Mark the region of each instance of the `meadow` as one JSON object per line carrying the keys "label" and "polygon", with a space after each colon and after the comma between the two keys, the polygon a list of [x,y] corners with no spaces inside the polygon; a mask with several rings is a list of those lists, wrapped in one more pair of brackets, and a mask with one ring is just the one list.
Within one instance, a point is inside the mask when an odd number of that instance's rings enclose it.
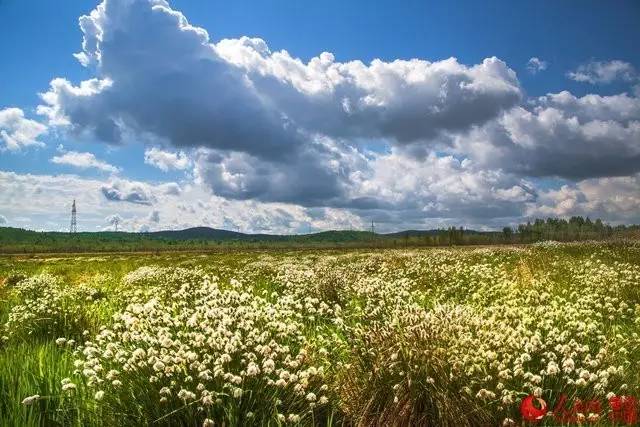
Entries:
{"label": "meadow", "polygon": [[[358,250],[228,251],[224,253],[188,253],[0,256],[0,426],[68,425],[73,426],[185,425],[189,426],[290,425],[337,425],[520,426],[532,413],[537,425],[628,425],[636,423],[631,405],[640,392],[640,242],[567,243],[544,242],[532,245],[475,248]],[[524,416],[522,400],[532,401]]]}

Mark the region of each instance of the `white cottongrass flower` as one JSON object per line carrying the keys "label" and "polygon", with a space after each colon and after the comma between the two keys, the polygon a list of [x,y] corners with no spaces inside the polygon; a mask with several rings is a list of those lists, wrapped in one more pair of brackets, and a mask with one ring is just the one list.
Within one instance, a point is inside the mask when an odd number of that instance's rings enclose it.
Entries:
{"label": "white cottongrass flower", "polygon": [[476,395],[476,397],[477,397],[484,400],[490,400],[495,399],[495,393],[489,390],[482,388],[484,389],[480,389]]}
{"label": "white cottongrass flower", "polygon": [[301,416],[297,414],[293,414],[293,413],[288,415],[288,421],[292,423],[296,423],[300,422]]}
{"label": "white cottongrass flower", "polygon": [[72,383],[73,382],[69,382],[62,385],[62,391],[72,391],[76,389],[76,384]]}
{"label": "white cottongrass flower", "polygon": [[31,396],[30,396],[23,399],[21,403],[24,405],[31,405],[40,399],[40,395],[36,394]]}

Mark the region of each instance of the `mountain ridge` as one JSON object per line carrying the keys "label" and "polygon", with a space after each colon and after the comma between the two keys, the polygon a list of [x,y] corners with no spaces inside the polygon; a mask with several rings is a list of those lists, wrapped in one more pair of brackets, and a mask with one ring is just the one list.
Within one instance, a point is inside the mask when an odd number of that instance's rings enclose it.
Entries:
{"label": "mountain ridge", "polygon": [[[0,244],[5,243],[36,240],[66,240],[89,241],[93,239],[100,241],[125,241],[129,242],[142,241],[186,242],[191,241],[260,243],[258,242],[325,243],[336,243],[365,242],[375,240],[421,238],[440,235],[447,230],[432,229],[428,230],[407,230],[389,233],[374,233],[370,231],[352,230],[328,230],[303,234],[284,234],[246,233],[203,226],[199,226],[176,230],[168,230],[133,232],[123,231],[82,231],[75,233],[56,231],[38,231],[12,227],[0,227]],[[465,230],[464,234],[490,234],[496,232],[480,232],[473,230]]]}

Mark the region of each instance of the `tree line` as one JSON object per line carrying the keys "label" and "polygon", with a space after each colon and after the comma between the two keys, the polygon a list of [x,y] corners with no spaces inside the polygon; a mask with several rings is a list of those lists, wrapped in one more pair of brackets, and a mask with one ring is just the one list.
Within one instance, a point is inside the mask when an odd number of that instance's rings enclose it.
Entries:
{"label": "tree line", "polygon": [[524,244],[545,241],[555,241],[566,242],[591,240],[630,239],[640,239],[640,225],[619,225],[613,226],[604,222],[600,219],[592,220],[588,217],[574,216],[568,219],[555,218],[539,219],[520,224],[514,227],[506,226],[500,231],[487,231],[481,232],[453,226],[417,236],[415,232],[406,232],[401,236],[396,236],[388,242],[379,241],[379,245],[390,244],[394,246],[433,246],[466,245],[513,244],[520,243]]}
{"label": "tree line", "polygon": [[533,223],[519,224],[515,230],[510,227],[503,227],[503,236],[506,241],[516,240],[520,242],[527,243],[549,240],[562,241],[599,240],[615,237],[637,237],[640,232],[640,226],[636,225],[620,225],[614,226],[604,223],[600,218],[593,221],[588,217],[574,216],[567,220],[558,218],[536,219]]}

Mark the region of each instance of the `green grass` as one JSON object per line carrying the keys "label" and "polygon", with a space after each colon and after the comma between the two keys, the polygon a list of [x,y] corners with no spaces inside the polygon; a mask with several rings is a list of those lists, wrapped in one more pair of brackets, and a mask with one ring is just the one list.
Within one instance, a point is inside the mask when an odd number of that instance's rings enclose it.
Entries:
{"label": "green grass", "polygon": [[[19,343],[0,349],[0,425],[21,427],[26,426],[55,426],[62,425],[69,426],[98,425],[100,419],[96,411],[85,398],[83,388],[79,388],[72,394],[63,393],[61,389],[61,380],[72,376],[73,366],[69,352],[59,348],[52,341],[44,343]],[[28,406],[20,404],[24,398],[33,395],[36,390],[41,397],[37,402]]]}

